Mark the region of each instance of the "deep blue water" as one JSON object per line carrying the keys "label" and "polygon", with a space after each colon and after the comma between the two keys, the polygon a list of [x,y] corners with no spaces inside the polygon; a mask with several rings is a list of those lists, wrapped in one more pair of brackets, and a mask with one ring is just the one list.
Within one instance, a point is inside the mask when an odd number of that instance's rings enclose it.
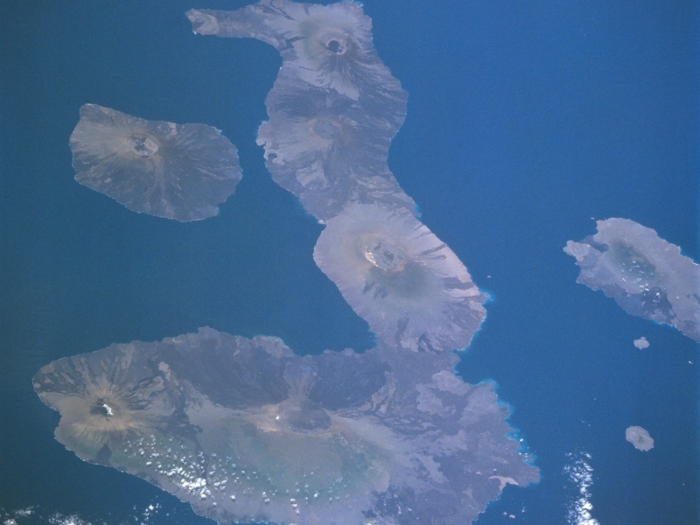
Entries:
{"label": "deep blue water", "polygon": [[[407,121],[392,145],[389,163],[401,185],[419,204],[423,221],[462,258],[477,283],[494,296],[485,323],[457,368],[467,381],[496,380],[500,397],[515,409],[511,421],[536,457],[544,480],[526,489],[510,487],[477,523],[574,524],[567,516],[581,490],[564,470],[583,458],[593,472],[589,492],[593,516],[601,525],[692,524],[700,522],[699,358],[697,345],[672,329],[629,316],[611,300],[574,282],[579,271],[561,247],[595,232],[594,218],[627,217],[647,225],[699,262],[698,218],[700,154],[698,5],[691,2],[523,1],[443,2],[367,0],[364,11],[374,20],[374,41],[380,56],[410,93]],[[0,5],[0,510],[36,506],[36,514],[74,513],[91,522],[209,523],[178,501],[141,480],[78,460],[51,437],[59,418],[34,395],[30,379],[39,368],[54,359],[136,339],[151,341],[191,331],[205,324],[237,335],[276,334],[299,353],[372,346],[371,334],[313,262],[311,250],[322,228],[303,212],[295,198],[272,183],[255,140],[257,125],[267,117],[263,102],[282,61],[274,50],[258,41],[195,37],[183,12],[192,7],[236,9],[241,2],[58,2],[27,0]],[[185,225],[134,213],[74,182],[68,138],[77,121],[79,107],[90,101],[149,119],[204,123],[218,127],[238,147],[245,178],[217,218]],[[629,425],[645,426],[656,441],[652,452],[640,453],[623,439]],[[652,345],[642,352],[631,345],[643,334]],[[149,504],[160,505],[149,517],[142,513]]]}

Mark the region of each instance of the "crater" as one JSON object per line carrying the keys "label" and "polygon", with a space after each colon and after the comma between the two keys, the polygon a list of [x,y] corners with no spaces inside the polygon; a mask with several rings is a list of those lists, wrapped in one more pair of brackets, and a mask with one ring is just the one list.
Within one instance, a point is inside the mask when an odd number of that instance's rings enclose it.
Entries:
{"label": "crater", "polygon": [[152,156],[157,152],[159,148],[157,143],[149,137],[145,135],[133,135],[125,140],[135,157],[142,157],[147,158]]}
{"label": "crater", "polygon": [[344,48],[342,47],[340,42],[336,40],[332,40],[328,43],[327,47],[331,52],[337,54],[341,54],[344,52]]}
{"label": "crater", "polygon": [[366,239],[361,239],[360,248],[365,258],[374,266],[386,272],[398,272],[403,270],[409,259],[405,251],[397,245],[385,239],[373,238]]}
{"label": "crater", "polygon": [[342,128],[338,123],[326,118],[319,118],[321,119],[314,120],[311,126],[312,132],[316,135],[327,140],[333,140],[339,137],[342,133]]}

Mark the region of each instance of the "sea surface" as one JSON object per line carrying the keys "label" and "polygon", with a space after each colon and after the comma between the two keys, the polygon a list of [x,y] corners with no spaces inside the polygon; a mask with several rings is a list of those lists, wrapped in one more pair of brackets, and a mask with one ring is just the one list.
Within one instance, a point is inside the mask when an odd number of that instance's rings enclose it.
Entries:
{"label": "sea surface", "polygon": [[[698,3],[681,1],[468,1],[366,0],[364,10],[373,20],[376,51],[409,93],[408,117],[391,147],[389,163],[402,188],[418,202],[424,223],[456,252],[481,288],[492,295],[487,318],[456,369],[468,382],[496,381],[500,398],[512,408],[511,424],[543,475],[541,483],[525,488],[509,486],[477,524],[693,525],[700,522],[699,346],[674,329],[627,315],[614,301],[575,282],[579,270],[562,249],[567,241],[596,233],[594,219],[624,216],[651,228],[700,262],[698,230],[700,155]],[[264,100],[282,62],[276,51],[262,42],[195,36],[183,12],[190,8],[236,9],[244,2],[213,0],[193,4],[178,0],[113,2],[25,0],[0,3],[0,520],[14,516],[18,523],[104,523],[205,524],[186,505],[142,480],[81,461],[52,438],[58,418],[32,391],[31,376],[51,360],[133,340],[155,341],[208,326],[237,335],[274,334],[299,353],[371,348],[373,336],[311,259],[321,227],[292,196],[272,182],[255,139],[259,123],[266,119]],[[135,213],[75,182],[68,140],[82,104],[91,102],[151,120],[205,123],[219,128],[238,147],[244,178],[216,218],[187,225]],[[641,453],[624,440],[626,426],[646,427],[656,442],[653,451]],[[644,335],[652,345],[638,351],[631,342]]]}

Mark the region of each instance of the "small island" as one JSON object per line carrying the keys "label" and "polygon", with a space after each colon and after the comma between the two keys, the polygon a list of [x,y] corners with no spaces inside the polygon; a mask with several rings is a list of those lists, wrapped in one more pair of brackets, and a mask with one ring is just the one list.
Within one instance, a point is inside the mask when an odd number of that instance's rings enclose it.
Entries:
{"label": "small island", "polygon": [[625,434],[626,440],[632,444],[637,450],[644,451],[648,451],[654,448],[654,439],[652,438],[647,430],[639,426],[629,426],[626,430]]}
{"label": "small island", "polygon": [[633,343],[635,347],[641,350],[648,348],[650,344],[646,337],[643,336],[638,339],[634,340]]}
{"label": "small island", "polygon": [[700,343],[700,267],[689,258],[682,255],[679,247],[667,242],[659,237],[655,231],[628,219],[613,218],[597,222],[598,233],[579,242],[568,241],[564,251],[576,259],[576,264],[582,269],[577,281],[594,290],[602,290],[606,296],[613,298],[624,310],[630,314],[673,326],[689,337]]}
{"label": "small island", "polygon": [[76,180],[81,184],[112,198],[132,211],[185,222],[205,219],[218,214],[218,206],[233,194],[242,176],[236,148],[215,128],[201,124],[180,124],[158,121],[149,121],[94,104],[84,104],[80,110],[80,119],[70,138]]}

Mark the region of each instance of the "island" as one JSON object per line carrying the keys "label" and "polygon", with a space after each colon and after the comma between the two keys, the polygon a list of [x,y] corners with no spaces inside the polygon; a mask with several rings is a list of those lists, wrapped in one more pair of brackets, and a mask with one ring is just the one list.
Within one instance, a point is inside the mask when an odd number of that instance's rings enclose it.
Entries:
{"label": "island", "polygon": [[[416,204],[403,192],[387,165],[389,144],[405,119],[407,94],[377,55],[372,43],[371,22],[357,3],[346,2],[329,5],[300,4],[284,0],[266,0],[235,11],[191,10],[186,13],[196,34],[236,38],[254,38],[274,46],[282,55],[283,63],[266,103],[270,119],[260,126],[257,142],[265,148],[266,164],[275,181],[300,199],[306,210],[327,225],[315,248],[314,259],[321,270],[334,282],[346,300],[383,342],[412,350],[440,351],[466,348],[487,314],[483,306],[489,295],[480,292],[457,256],[415,217]],[[379,262],[380,251],[398,257],[407,256],[406,264]]]}
{"label": "island", "polygon": [[345,299],[379,337],[391,345],[415,351],[443,351],[466,348],[486,315],[483,304],[489,295],[481,293],[473,282],[466,268],[452,250],[404,208],[389,208],[373,204],[353,204],[328,222],[315,247],[314,260],[319,267],[338,287]]}
{"label": "island", "polygon": [[205,219],[218,214],[218,205],[234,193],[242,175],[236,148],[215,128],[202,124],[178,124],[160,121],[149,121],[94,104],[84,104],[80,110],[80,119],[70,138],[76,180],[81,184],[112,198],[132,211],[185,222]]}
{"label": "island", "polygon": [[655,231],[629,219],[612,218],[605,220],[597,221],[597,233],[578,242],[568,241],[564,251],[576,259],[576,264],[582,269],[577,281],[594,290],[602,290],[606,296],[613,298],[627,313],[673,326],[692,339],[700,343],[700,266],[681,254],[680,248],[660,238]]}
{"label": "island", "polygon": [[637,450],[644,451],[648,451],[654,448],[654,439],[652,438],[647,430],[639,426],[629,426],[626,430],[625,434],[626,440],[632,444]]}
{"label": "island", "polygon": [[41,368],[32,381],[42,401],[62,415],[55,437],[83,460],[114,467],[140,477],[189,502],[197,513],[222,523],[259,522],[338,525],[377,524],[462,524],[474,521],[508,484],[523,486],[539,481],[539,471],[508,435],[513,432],[506,420],[510,411],[499,403],[492,384],[468,385],[451,372],[458,359],[456,354],[416,352],[381,346],[359,354],[349,350],[302,357],[293,353],[279,338],[259,336],[249,340],[204,327],[197,332],[150,343],[115,344],[96,352],[60,359]]}
{"label": "island", "polygon": [[416,203],[402,191],[387,164],[390,142],[403,123],[406,113],[407,94],[378,56],[372,42],[371,21],[363,12],[360,3],[344,2],[326,6],[290,2],[286,0],[264,0],[256,4],[235,11],[191,10],[186,13],[196,34],[235,38],[255,38],[271,45],[280,52],[283,62],[274,85],[267,97],[266,104],[270,119],[259,127],[258,144],[264,147],[267,167],[275,181],[300,199],[305,209],[320,220],[326,220],[336,215],[350,202],[383,202],[413,210]]}

